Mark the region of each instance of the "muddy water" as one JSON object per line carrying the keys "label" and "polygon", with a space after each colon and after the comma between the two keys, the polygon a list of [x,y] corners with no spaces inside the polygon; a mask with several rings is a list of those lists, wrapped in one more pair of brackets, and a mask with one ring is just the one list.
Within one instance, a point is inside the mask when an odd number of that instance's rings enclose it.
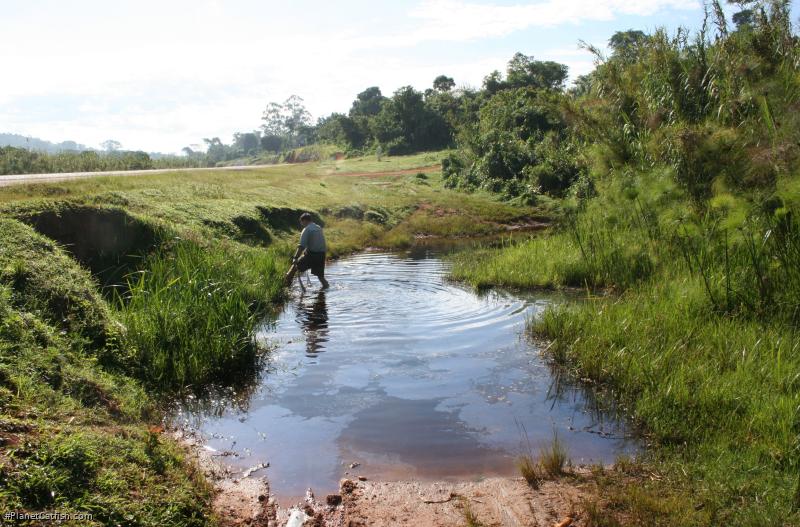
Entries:
{"label": "muddy water", "polygon": [[360,475],[384,479],[446,479],[515,474],[514,457],[530,445],[534,452],[557,432],[574,462],[611,462],[618,454],[632,452],[635,446],[618,419],[599,410],[587,391],[558,380],[542,358],[539,349],[522,335],[527,316],[535,316],[553,299],[521,297],[497,291],[482,295],[446,280],[447,263],[423,251],[412,255],[364,253],[329,266],[330,291],[319,291],[317,282],[302,296],[298,287],[277,320],[265,326],[259,336],[277,346],[255,391],[237,404],[222,399],[217,406],[184,406],[180,417],[197,428],[227,464],[243,470],[269,463],[269,467],[256,474],[268,476],[273,492],[284,500],[300,496],[311,486],[318,494],[336,490],[340,477]]}

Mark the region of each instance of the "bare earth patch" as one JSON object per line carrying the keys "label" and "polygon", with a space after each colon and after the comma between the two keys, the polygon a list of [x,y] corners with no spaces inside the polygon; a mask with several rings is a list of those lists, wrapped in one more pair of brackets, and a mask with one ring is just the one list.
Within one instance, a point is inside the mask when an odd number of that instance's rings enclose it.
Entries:
{"label": "bare earth patch", "polygon": [[384,527],[407,526],[444,527],[552,527],[585,526],[586,522],[581,513],[581,503],[591,499],[593,487],[587,471],[578,467],[572,475],[541,483],[538,489],[533,489],[521,478],[489,478],[473,482],[419,482],[415,481],[383,482],[358,478],[342,480],[339,493],[316,497],[310,488],[304,500],[288,508],[281,508],[270,494],[267,478],[258,475],[259,467],[237,472],[224,463],[225,453],[209,450],[193,435],[175,431],[176,439],[187,446],[187,450],[199,465],[216,489],[214,510],[222,526],[305,527]]}
{"label": "bare earth patch", "polygon": [[[473,525],[494,526],[551,526],[560,524],[567,518],[575,518],[575,513],[583,496],[581,488],[566,480],[544,482],[538,490],[531,489],[521,478],[491,478],[476,482],[439,482],[431,483],[409,482],[360,482],[350,496],[346,498],[344,507],[345,525],[378,527],[383,526],[415,526],[448,527],[468,525],[467,516],[472,516]],[[579,525],[578,520],[573,520],[572,525]]]}
{"label": "bare earth patch", "polygon": [[489,478],[473,482],[422,482],[412,481],[390,482],[373,481],[360,478],[342,480],[339,493],[316,497],[310,488],[304,500],[288,508],[281,508],[269,493],[269,485],[257,467],[237,472],[225,464],[225,453],[209,450],[195,436],[178,431],[173,436],[183,444],[217,490],[213,506],[222,526],[305,527],[383,527],[406,526],[445,527],[554,527],[583,526],[587,524],[580,513],[581,503],[592,497],[592,485],[587,473],[579,467],[574,475],[540,483],[539,489],[533,489],[521,478]]}
{"label": "bare earth patch", "polygon": [[320,499],[309,493],[305,501],[292,508],[277,511],[276,526],[328,527],[379,527],[402,526],[447,527],[479,526],[488,527],[561,527],[586,525],[579,513],[580,503],[588,497],[589,491],[585,483],[580,483],[581,478],[568,478],[544,482],[535,491],[520,478],[490,478],[477,482],[390,482],[343,480],[340,493]]}

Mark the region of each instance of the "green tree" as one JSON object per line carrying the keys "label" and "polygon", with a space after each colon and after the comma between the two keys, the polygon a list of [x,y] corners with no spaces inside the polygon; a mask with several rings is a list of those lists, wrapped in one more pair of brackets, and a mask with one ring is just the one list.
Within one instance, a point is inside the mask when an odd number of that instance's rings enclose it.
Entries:
{"label": "green tree", "polygon": [[383,105],[388,99],[382,95],[381,90],[377,87],[370,87],[357,95],[355,100],[352,104],[349,114],[350,117],[363,116],[369,117],[377,115],[380,111]]}
{"label": "green tree", "polygon": [[101,143],[101,148],[109,153],[115,152],[121,150],[122,144],[118,141],[112,139],[108,139]]}
{"label": "green tree", "polygon": [[568,75],[568,66],[552,61],[535,61],[533,56],[527,56],[518,52],[512,57],[507,66],[507,74],[505,84],[510,88],[532,87],[541,89],[562,90]]}
{"label": "green tree", "polygon": [[260,140],[260,132],[248,132],[242,133],[236,132],[233,137],[233,149],[245,155],[251,155],[255,153],[259,150],[261,145]]}
{"label": "green tree", "polygon": [[588,95],[591,91],[593,80],[593,73],[588,73],[590,74],[581,75],[577,77],[573,83],[573,86],[568,90],[569,94],[575,97],[579,97],[583,96]]}
{"label": "green tree", "polygon": [[483,87],[486,92],[491,95],[499,91],[504,88],[504,83],[501,72],[497,70],[494,70],[488,75],[484,78],[483,83]]}
{"label": "green tree", "polygon": [[275,153],[280,152],[283,146],[283,139],[281,136],[273,134],[263,134],[260,140],[261,148],[265,151]]}
{"label": "green tree", "polygon": [[265,135],[275,135],[283,138],[285,147],[292,148],[307,143],[310,138],[311,122],[311,116],[305,107],[303,99],[296,95],[292,95],[282,103],[273,102],[269,103],[262,116],[263,123],[262,128]]}
{"label": "green tree", "polygon": [[286,136],[288,132],[285,122],[284,108],[282,104],[275,102],[270,102],[262,115],[262,120],[264,123],[262,126],[263,133],[266,135]]}
{"label": "green tree", "polygon": [[460,143],[469,150],[454,158],[449,158],[443,171],[448,186],[482,186],[492,191],[501,192],[510,197],[523,195],[533,199],[537,193],[561,194],[577,177],[580,171],[576,164],[561,107],[564,96],[551,90],[524,87],[499,91],[480,107],[478,125],[465,130],[465,136]]}
{"label": "green tree", "polygon": [[445,75],[440,75],[434,79],[433,84],[433,89],[440,92],[449,92],[455,87],[455,83],[454,79]]}
{"label": "green tree", "polygon": [[755,12],[751,9],[744,9],[732,15],[732,20],[737,27],[737,29],[740,29],[748,27],[752,27],[755,17]]}
{"label": "green tree", "polygon": [[630,29],[626,31],[618,31],[609,39],[608,43],[613,52],[613,56],[622,58],[624,60],[634,60],[642,47],[647,41],[649,37],[643,31]]}
{"label": "green tree", "polygon": [[207,157],[211,163],[216,163],[227,159],[229,150],[227,146],[223,144],[219,137],[215,137],[213,138],[204,138],[203,140],[207,148],[206,153]]}
{"label": "green tree", "polygon": [[380,143],[386,146],[387,153],[394,154],[441,148],[449,144],[452,135],[452,131],[442,116],[426,105],[423,94],[410,86],[406,86],[397,90],[389,101],[382,106],[381,111],[369,123],[374,136]]}
{"label": "green tree", "polygon": [[368,137],[368,130],[358,124],[357,119],[353,119],[346,115],[338,113],[334,113],[327,117],[319,119],[316,129],[318,140],[325,142],[340,145],[349,148],[361,148],[365,143]]}

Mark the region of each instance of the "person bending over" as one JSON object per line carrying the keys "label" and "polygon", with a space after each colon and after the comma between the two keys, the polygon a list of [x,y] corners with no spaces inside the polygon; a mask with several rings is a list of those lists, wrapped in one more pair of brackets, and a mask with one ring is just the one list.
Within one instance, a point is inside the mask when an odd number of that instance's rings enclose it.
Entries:
{"label": "person bending over", "polygon": [[310,269],[312,274],[317,276],[323,288],[328,288],[329,284],[324,275],[326,252],[326,242],[322,228],[313,221],[312,216],[308,213],[303,213],[300,217],[300,223],[303,228],[298,247],[292,259],[293,263],[286,275],[286,283],[290,284],[294,277],[297,271],[304,272]]}

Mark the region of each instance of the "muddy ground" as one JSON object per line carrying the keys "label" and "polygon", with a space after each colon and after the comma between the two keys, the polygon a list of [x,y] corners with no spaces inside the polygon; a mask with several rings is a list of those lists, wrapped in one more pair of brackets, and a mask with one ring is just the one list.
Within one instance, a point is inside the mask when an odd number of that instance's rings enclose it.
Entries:
{"label": "muddy ground", "polygon": [[534,490],[521,478],[489,478],[478,481],[446,482],[422,482],[412,481],[390,482],[373,481],[356,477],[342,481],[339,494],[315,496],[310,489],[305,499],[288,508],[278,506],[276,499],[270,495],[268,482],[259,466],[242,471],[228,467],[224,455],[206,448],[196,437],[175,431],[175,437],[184,444],[217,489],[214,508],[223,526],[241,526],[292,527],[373,527],[406,526],[447,527],[478,526],[489,527],[561,527],[586,525],[586,519],[581,517],[582,502],[589,498],[591,485],[588,471],[578,468],[558,480],[544,481]]}

